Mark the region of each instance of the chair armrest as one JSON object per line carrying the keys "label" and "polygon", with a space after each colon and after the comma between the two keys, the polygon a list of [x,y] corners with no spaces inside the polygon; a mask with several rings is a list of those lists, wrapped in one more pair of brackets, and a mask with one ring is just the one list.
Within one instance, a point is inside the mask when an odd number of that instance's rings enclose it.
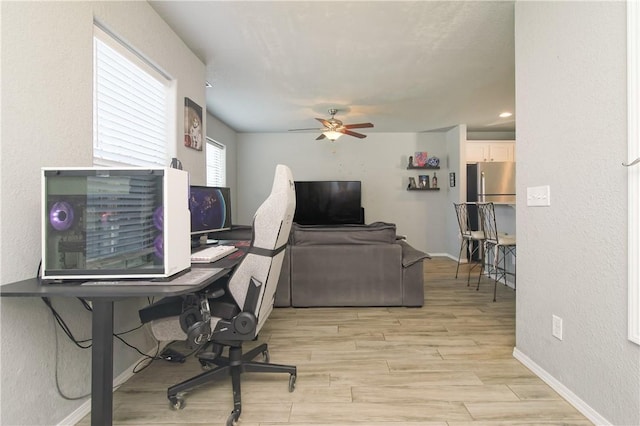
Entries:
{"label": "chair armrest", "polygon": [[224,288],[218,288],[218,289],[211,291],[206,292],[205,294],[208,299],[216,299],[221,297],[226,293]]}

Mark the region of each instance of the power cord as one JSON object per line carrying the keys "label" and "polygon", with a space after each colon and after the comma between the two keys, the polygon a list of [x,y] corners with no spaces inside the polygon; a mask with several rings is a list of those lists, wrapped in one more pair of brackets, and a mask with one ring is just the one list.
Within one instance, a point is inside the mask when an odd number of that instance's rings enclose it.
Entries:
{"label": "power cord", "polygon": [[[49,309],[51,311],[52,315],[60,327],[70,340],[78,347],[82,349],[86,349],[91,348],[92,344],[85,346],[82,345],[88,342],[92,342],[92,339],[77,340],[64,320],[52,305],[51,300],[47,297],[42,297],[42,299],[45,304]],[[57,339],[56,342],[57,345]]]}
{"label": "power cord", "polygon": [[59,355],[58,357],[59,349],[59,343],[57,330],[54,323],[53,328],[54,326],[55,348],[55,380],[56,388],[58,393],[63,399],[71,401],[79,400],[91,396],[90,392],[86,394],[79,396],[72,397],[65,394],[61,388],[59,380],[59,376],[58,372],[59,368]]}
{"label": "power cord", "polygon": [[[142,371],[152,364],[156,360],[164,360],[170,362],[184,362],[184,360],[197,352],[199,348],[197,348],[185,355],[179,353],[170,349],[170,345],[176,342],[170,342],[165,348],[162,355],[160,353],[160,342],[156,340],[156,347],[155,354],[151,356],[143,352],[135,346],[129,343],[121,336],[132,332],[142,328],[145,324],[142,324],[129,330],[117,333],[112,335],[128,347],[134,350],[143,357],[133,368],[132,373],[136,374]],[[88,349],[92,347],[92,338],[79,340],[75,337],[70,328],[54,307],[49,297],[43,297],[41,298],[50,311],[56,322],[71,342],[81,349]],[[91,395],[90,393],[79,396],[68,396],[62,390],[60,385],[58,372],[59,368],[59,343],[57,331],[54,324],[55,348],[55,381],[57,390],[59,394],[63,399],[72,401],[83,399]],[[92,305],[83,298],[77,298],[86,310],[93,313]],[[40,274],[42,262],[40,260],[36,276],[40,279]],[[147,301],[152,304],[154,299],[148,297]]]}

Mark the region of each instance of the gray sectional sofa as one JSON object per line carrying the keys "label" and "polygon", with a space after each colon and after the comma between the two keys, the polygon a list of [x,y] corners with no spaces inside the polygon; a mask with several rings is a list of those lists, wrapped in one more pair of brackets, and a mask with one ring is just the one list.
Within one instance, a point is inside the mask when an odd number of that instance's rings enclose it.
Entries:
{"label": "gray sectional sofa", "polygon": [[275,307],[382,306],[405,306],[418,307],[424,304],[423,273],[423,260],[430,257],[425,253],[417,250],[396,236],[395,224],[377,222],[367,225],[343,225],[337,226],[293,225],[276,294]]}

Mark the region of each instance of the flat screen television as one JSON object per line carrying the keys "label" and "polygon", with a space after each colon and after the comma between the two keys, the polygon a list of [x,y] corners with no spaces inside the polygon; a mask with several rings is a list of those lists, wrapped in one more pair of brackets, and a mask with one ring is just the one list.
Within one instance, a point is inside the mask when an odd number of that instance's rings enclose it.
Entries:
{"label": "flat screen television", "polygon": [[296,208],[293,221],[302,225],[328,225],[351,224],[364,224],[364,219],[361,206],[361,181],[295,181],[296,201]]}
{"label": "flat screen television", "polygon": [[189,206],[191,221],[191,233],[192,239],[197,238],[205,234],[231,229],[231,199],[230,188],[222,187],[215,187],[190,185]]}

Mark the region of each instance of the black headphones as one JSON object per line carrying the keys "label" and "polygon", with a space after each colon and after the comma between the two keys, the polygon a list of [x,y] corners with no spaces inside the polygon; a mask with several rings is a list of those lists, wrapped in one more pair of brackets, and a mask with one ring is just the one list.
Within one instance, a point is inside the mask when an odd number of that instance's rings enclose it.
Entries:
{"label": "black headphones", "polygon": [[180,315],[180,325],[183,331],[186,333],[188,332],[188,329],[196,323],[202,321],[202,316],[200,312],[199,308],[194,306],[195,307],[190,307],[184,310]]}
{"label": "black headphones", "polygon": [[203,309],[193,306],[184,310],[179,317],[182,330],[187,334],[187,338],[188,344],[192,347],[200,346],[208,342],[212,334],[210,323],[210,314],[208,310],[208,303],[206,297],[202,302]]}

